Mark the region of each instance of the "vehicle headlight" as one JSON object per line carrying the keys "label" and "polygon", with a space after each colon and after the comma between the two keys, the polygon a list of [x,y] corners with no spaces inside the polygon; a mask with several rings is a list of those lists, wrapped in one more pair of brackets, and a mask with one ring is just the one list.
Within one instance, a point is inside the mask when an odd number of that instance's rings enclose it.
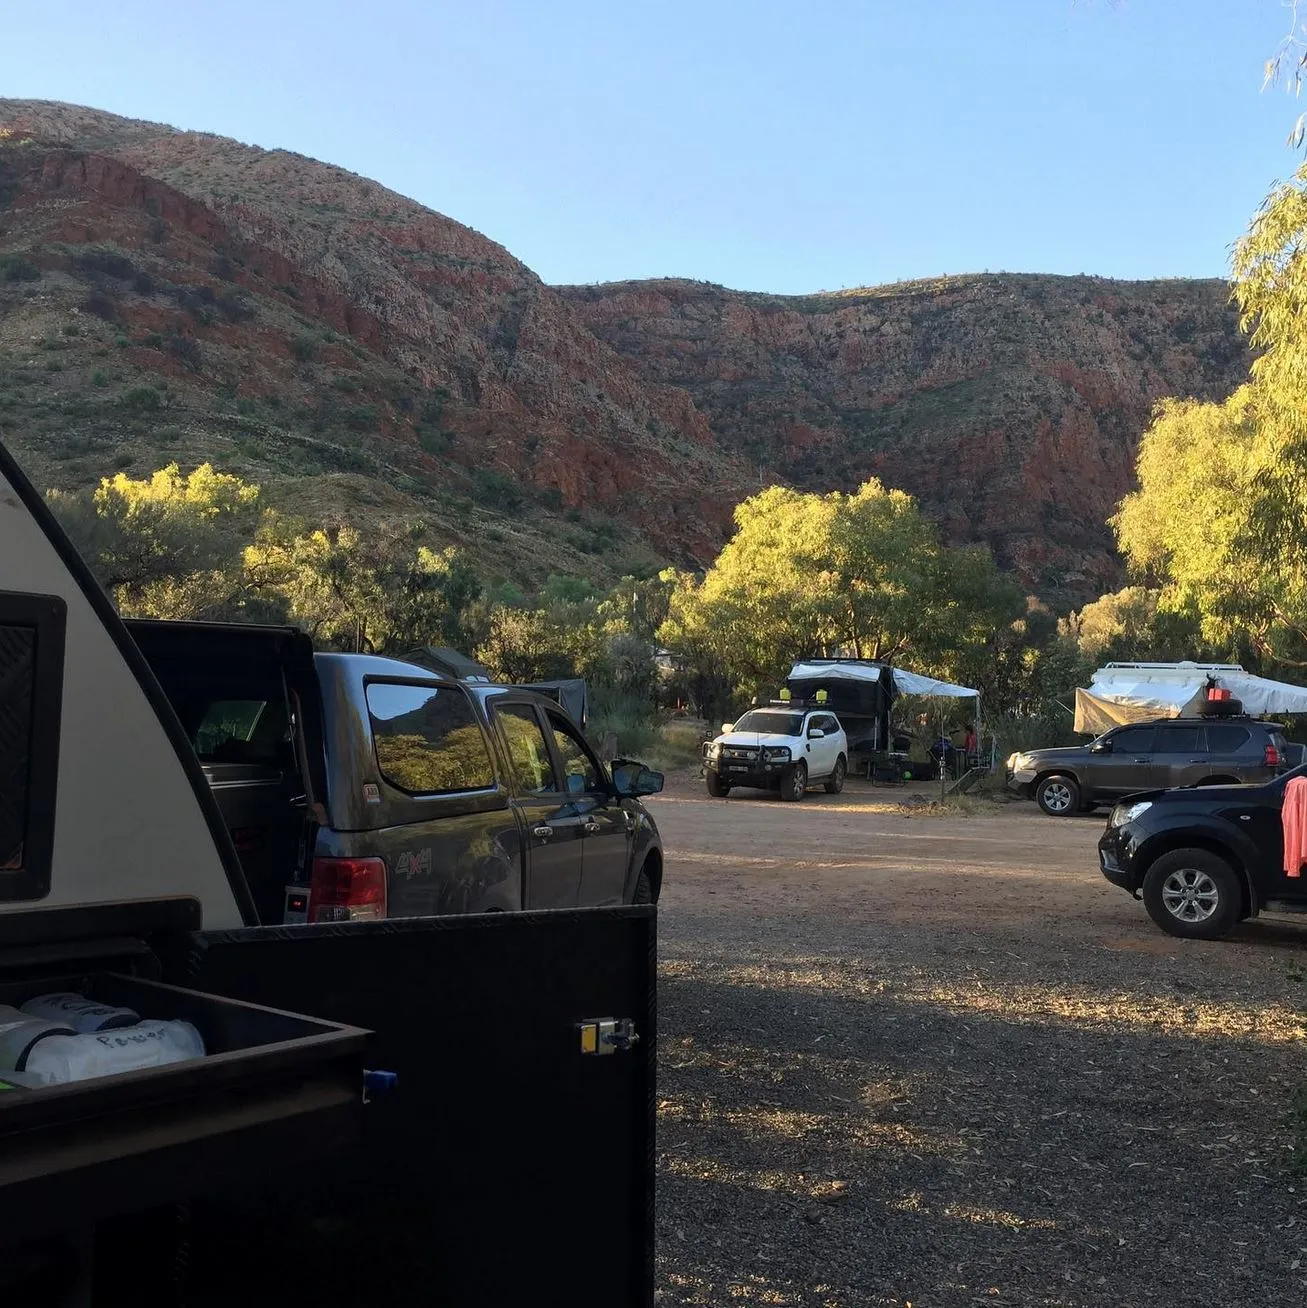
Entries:
{"label": "vehicle headlight", "polygon": [[791,756],[791,750],[787,747],[768,747],[764,749],[764,758],[771,761],[788,760]]}
{"label": "vehicle headlight", "polygon": [[707,749],[707,754],[710,756],[714,756],[720,753],[722,747],[720,743],[716,741],[708,742]]}
{"label": "vehicle headlight", "polygon": [[1127,805],[1118,805],[1113,809],[1110,819],[1110,827],[1115,828],[1120,827],[1134,821],[1145,812],[1152,807],[1152,801],[1140,801]]}

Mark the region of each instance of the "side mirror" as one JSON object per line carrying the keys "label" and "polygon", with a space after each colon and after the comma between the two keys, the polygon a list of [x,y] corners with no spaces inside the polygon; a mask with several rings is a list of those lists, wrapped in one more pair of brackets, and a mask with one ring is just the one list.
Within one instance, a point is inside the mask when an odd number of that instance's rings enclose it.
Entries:
{"label": "side mirror", "polygon": [[1091,745],[1090,752],[1096,754],[1110,754],[1112,751],[1112,745],[1110,741],[1097,741]]}
{"label": "side mirror", "polygon": [[809,739],[823,739],[825,735],[824,729],[813,727],[809,729],[807,734]]}
{"label": "side mirror", "polygon": [[729,722],[724,722],[721,726],[721,730],[722,734],[730,734],[734,729],[734,724]]}
{"label": "side mirror", "polygon": [[663,774],[651,770],[641,763],[629,760],[616,760],[613,765],[612,771],[614,787],[620,797],[635,797],[655,794],[662,791],[665,779]]}

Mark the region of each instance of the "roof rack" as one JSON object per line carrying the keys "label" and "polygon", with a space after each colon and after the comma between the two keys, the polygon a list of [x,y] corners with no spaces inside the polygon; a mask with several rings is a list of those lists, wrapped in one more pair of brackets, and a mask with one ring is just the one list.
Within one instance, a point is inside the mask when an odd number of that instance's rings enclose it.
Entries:
{"label": "roof rack", "polygon": [[779,697],[770,701],[770,707],[795,708],[828,708],[828,692],[824,689],[817,690],[814,696],[807,698],[795,698],[787,688],[781,691]]}

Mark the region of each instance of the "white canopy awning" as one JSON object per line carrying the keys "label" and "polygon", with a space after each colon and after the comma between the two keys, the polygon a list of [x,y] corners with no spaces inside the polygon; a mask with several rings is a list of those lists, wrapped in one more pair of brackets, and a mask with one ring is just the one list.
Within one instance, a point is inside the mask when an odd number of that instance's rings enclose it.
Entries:
{"label": "white canopy awning", "polygon": [[1272,714],[1307,714],[1307,687],[1270,680],[1244,671],[1240,665],[1185,663],[1170,664],[1109,664],[1095,672],[1088,689],[1076,691],[1075,731],[1094,735],[1125,722],[1174,717],[1199,711],[1210,680],[1241,702],[1243,712],[1253,716]]}
{"label": "white canopy awning", "polygon": [[[867,661],[859,662],[818,660],[795,663],[790,673],[790,679],[822,678],[880,682],[883,665]],[[892,666],[891,672],[895,690],[898,694],[942,698],[979,698],[977,690],[941,681]]]}

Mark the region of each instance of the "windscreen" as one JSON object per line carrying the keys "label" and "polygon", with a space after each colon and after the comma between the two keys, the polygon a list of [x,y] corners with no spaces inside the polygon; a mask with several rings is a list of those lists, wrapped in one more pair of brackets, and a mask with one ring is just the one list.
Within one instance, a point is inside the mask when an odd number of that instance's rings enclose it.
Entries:
{"label": "windscreen", "polygon": [[764,734],[775,734],[793,736],[800,732],[803,714],[780,711],[751,710],[735,723],[734,731]]}

